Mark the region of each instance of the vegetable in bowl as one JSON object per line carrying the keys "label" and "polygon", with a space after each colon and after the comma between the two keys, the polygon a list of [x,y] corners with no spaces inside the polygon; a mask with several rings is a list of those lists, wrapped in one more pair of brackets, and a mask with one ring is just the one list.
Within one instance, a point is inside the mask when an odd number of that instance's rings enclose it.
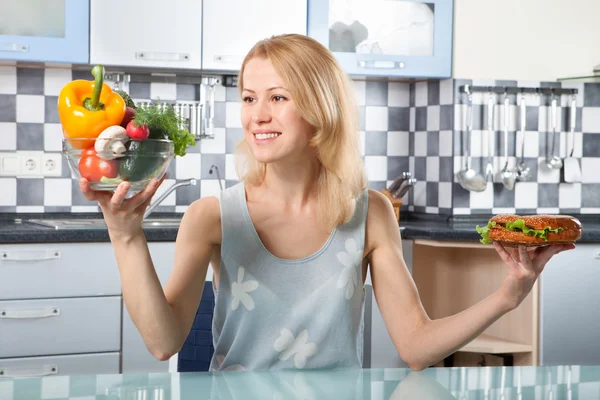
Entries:
{"label": "vegetable in bowl", "polygon": [[154,100],[143,107],[138,107],[128,94],[120,90],[112,90],[103,82],[104,70],[102,66],[95,66],[92,71],[95,81],[76,80],[64,86],[59,97],[58,108],[64,135],[63,144],[63,153],[69,162],[74,178],[87,178],[93,190],[114,190],[121,181],[130,181],[132,190],[142,190],[154,177],[162,178],[174,156],[184,157],[188,147],[196,145],[195,137],[185,128],[185,124],[170,105]]}

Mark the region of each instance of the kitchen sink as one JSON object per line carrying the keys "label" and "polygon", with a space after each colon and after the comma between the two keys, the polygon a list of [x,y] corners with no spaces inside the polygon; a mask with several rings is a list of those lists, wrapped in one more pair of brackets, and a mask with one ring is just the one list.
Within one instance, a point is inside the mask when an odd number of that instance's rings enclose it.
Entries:
{"label": "kitchen sink", "polygon": [[[90,229],[107,229],[104,219],[98,218],[87,219],[79,218],[73,218],[71,219],[27,219],[25,222],[46,227],[52,228],[56,230],[67,230]],[[147,218],[142,223],[143,228],[148,229],[173,228],[178,228],[182,218]]]}

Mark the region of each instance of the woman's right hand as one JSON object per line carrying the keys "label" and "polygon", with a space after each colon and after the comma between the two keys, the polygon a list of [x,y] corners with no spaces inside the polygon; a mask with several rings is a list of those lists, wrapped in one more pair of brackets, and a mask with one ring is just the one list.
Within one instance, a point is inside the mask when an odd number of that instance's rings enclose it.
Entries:
{"label": "woman's right hand", "polygon": [[145,211],[156,191],[166,176],[166,174],[160,179],[153,178],[143,191],[128,199],[125,198],[130,187],[130,183],[126,181],[120,183],[115,192],[107,191],[96,191],[91,188],[89,182],[84,178],[80,178],[79,183],[80,189],[87,200],[92,201],[97,201],[101,209],[112,240],[124,240],[129,241],[138,235],[142,233],[142,222]]}

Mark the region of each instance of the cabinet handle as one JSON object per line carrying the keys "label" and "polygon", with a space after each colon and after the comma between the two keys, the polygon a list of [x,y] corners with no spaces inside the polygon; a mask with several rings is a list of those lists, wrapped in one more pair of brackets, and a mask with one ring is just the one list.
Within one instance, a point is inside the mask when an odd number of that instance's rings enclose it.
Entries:
{"label": "cabinet handle", "polygon": [[358,67],[361,68],[387,69],[394,69],[398,68],[401,69],[405,67],[405,63],[401,62],[381,60],[358,60]]}
{"label": "cabinet handle", "polygon": [[54,364],[46,365],[28,367],[10,368],[0,368],[0,377],[4,378],[5,377],[15,378],[24,377],[39,377],[58,374],[58,365]]}
{"label": "cabinet handle", "polygon": [[186,53],[179,53],[157,52],[135,52],[135,58],[139,60],[158,61],[189,61],[190,55]]}
{"label": "cabinet handle", "polygon": [[29,46],[25,44],[11,43],[9,44],[0,44],[0,51],[13,52],[28,52],[29,50]]}
{"label": "cabinet handle", "polygon": [[218,54],[214,56],[214,61],[226,63],[237,63],[241,65],[243,61],[243,56],[237,55],[220,55]]}
{"label": "cabinet handle", "polygon": [[35,309],[0,309],[0,319],[30,319],[51,317],[60,316],[60,308],[53,306],[46,307]]}
{"label": "cabinet handle", "polygon": [[26,250],[22,251],[14,250],[6,251],[0,252],[0,260],[13,261],[38,261],[56,259],[60,258],[61,254],[60,250]]}

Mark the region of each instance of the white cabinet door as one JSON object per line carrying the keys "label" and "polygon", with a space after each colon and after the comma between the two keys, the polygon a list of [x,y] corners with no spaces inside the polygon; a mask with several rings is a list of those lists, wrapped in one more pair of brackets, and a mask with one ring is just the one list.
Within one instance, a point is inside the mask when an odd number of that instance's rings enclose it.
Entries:
{"label": "white cabinet door", "polygon": [[238,71],[245,56],[255,43],[262,39],[278,34],[289,33],[307,34],[307,0],[255,0],[251,1],[243,0],[204,0],[203,22],[204,28],[202,62],[202,69],[225,71]]}
{"label": "white cabinet door", "polygon": [[195,0],[173,0],[169,1],[153,0],[91,0],[90,33],[90,63],[95,64],[144,67],[200,69],[201,65],[202,31],[202,2]]}

